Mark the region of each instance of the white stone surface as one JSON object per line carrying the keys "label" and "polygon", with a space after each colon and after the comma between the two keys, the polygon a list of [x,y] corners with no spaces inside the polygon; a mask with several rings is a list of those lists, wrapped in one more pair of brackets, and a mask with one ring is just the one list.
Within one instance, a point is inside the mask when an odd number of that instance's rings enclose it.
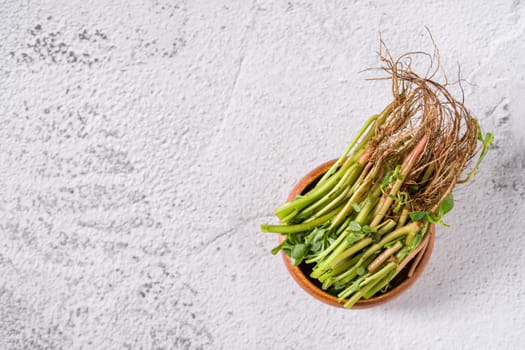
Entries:
{"label": "white stone surface", "polygon": [[[270,349],[522,349],[525,324],[524,224],[525,204],[525,4],[521,0],[389,2],[303,1],[65,1],[1,1],[0,12],[0,349]],[[277,237],[259,232],[260,223],[271,221],[274,207],[282,202],[297,179],[320,163],[339,155],[366,117],[380,110],[389,100],[389,84],[366,81],[360,70],[375,65],[380,31],[394,53],[432,49],[424,25],[430,28],[439,46],[445,68],[454,77],[459,62],[463,76],[473,84],[465,87],[466,103],[488,131],[492,129],[497,140],[474,181],[458,190],[456,208],[447,218],[452,228],[439,228],[434,255],[422,279],[400,299],[372,310],[347,311],[325,306],[305,294],[288,275],[280,258],[269,255]]]}

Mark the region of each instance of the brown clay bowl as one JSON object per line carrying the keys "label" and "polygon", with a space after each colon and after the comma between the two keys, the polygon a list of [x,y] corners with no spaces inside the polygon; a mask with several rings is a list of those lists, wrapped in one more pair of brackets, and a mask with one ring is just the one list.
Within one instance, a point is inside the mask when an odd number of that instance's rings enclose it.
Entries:
{"label": "brown clay bowl", "polygon": [[[351,309],[362,309],[380,305],[390,301],[402,294],[415,283],[417,279],[421,276],[430,259],[434,245],[435,231],[435,225],[430,225],[430,235],[428,243],[423,256],[410,278],[408,276],[408,271],[410,267],[410,263],[396,276],[392,282],[394,288],[385,293],[366,300],[359,300]],[[330,294],[323,290],[320,283],[316,280],[309,277],[311,270],[311,266],[303,263],[298,266],[293,265],[290,258],[283,252],[281,252],[285,264],[289,272],[297,283],[308,293],[320,301],[330,305],[343,308],[344,302],[339,303],[336,296]],[[313,170],[300,180],[289,195],[287,201],[291,201],[298,195],[304,193],[312,187],[316,182],[330,167],[336,160],[334,159],[323,164]],[[286,237],[279,235],[279,243]]]}

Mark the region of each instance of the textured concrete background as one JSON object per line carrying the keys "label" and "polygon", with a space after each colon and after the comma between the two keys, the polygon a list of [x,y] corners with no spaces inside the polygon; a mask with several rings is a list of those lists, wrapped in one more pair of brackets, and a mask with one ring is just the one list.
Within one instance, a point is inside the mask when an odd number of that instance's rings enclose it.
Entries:
{"label": "textured concrete background", "polygon": [[[295,349],[348,348],[521,349],[525,326],[524,222],[525,206],[525,2],[518,0],[476,1],[379,2],[219,1],[3,1],[0,9],[0,349]],[[495,132],[496,141],[476,179],[456,192],[456,208],[447,218],[452,228],[439,228],[435,251],[426,273],[410,291],[392,303],[372,310],[346,311],[325,306],[305,294],[287,274],[280,258],[269,255],[277,237],[259,232],[259,224],[274,220],[271,213],[301,176],[320,163],[338,156],[361,123],[388,103],[389,84],[366,81],[360,70],[375,65],[380,31],[394,53],[432,49],[423,26],[428,25],[440,46],[444,65],[453,77],[460,62],[463,76],[474,84],[465,86],[467,104],[486,129]]]}

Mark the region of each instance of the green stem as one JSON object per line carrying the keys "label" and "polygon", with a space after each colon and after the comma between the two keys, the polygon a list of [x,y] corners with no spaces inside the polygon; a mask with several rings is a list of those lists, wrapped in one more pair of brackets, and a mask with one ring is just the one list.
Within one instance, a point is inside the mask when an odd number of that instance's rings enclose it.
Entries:
{"label": "green stem", "polygon": [[338,237],[343,233],[346,228],[350,223],[352,218],[350,217],[348,217],[346,221],[342,224],[336,232],[336,237]]}
{"label": "green stem", "polygon": [[372,228],[377,226],[381,221],[384,217],[392,204],[394,200],[391,196],[395,196],[398,192],[403,183],[403,179],[399,179],[397,180],[396,180],[390,192],[389,191],[389,195],[382,204],[378,212],[372,221],[371,225],[370,225]]}
{"label": "green stem", "polygon": [[375,272],[385,261],[403,247],[402,243],[398,241],[392,247],[388,248],[385,250],[376,258],[369,264],[367,269],[371,273]]}
{"label": "green stem", "polygon": [[365,259],[373,254],[378,250],[382,248],[387,243],[400,237],[411,233],[416,232],[421,228],[421,222],[413,222],[393,231],[385,236],[383,239],[369,248],[365,253],[363,257]]}
{"label": "green stem", "polygon": [[431,163],[427,168],[424,173],[421,181],[420,184],[423,184],[427,182],[433,172],[435,168],[435,163]]}
{"label": "green stem", "polygon": [[339,171],[321,186],[313,189],[301,197],[295,199],[282,205],[275,210],[275,215],[281,220],[286,217],[295,210],[299,211],[310,204],[326,195],[337,183],[340,179],[346,172],[352,163],[348,161],[343,166]]}
{"label": "green stem", "polygon": [[374,115],[367,120],[361,129],[351,143],[347,147],[341,156],[323,176],[319,181],[318,185],[322,185],[332,174],[334,174],[341,165],[349,153],[357,142],[370,126],[380,115]]}
{"label": "green stem", "polygon": [[271,250],[272,255],[276,255],[287,242],[288,244],[287,239],[284,239],[284,240]]}
{"label": "green stem", "polygon": [[311,217],[313,215],[314,218],[322,215],[332,209],[343,200],[348,192],[350,186],[352,186],[356,179],[360,171],[361,167],[358,163],[354,163],[352,166],[341,179],[337,185],[325,196],[316,202],[305,208],[299,215],[302,219]]}
{"label": "green stem", "polygon": [[[306,263],[310,263],[317,262],[322,260],[327,256],[343,242],[347,238],[350,233],[349,231],[343,231],[331,245],[320,254],[317,257],[307,260]],[[316,269],[320,268],[317,264]]]}
{"label": "green stem", "polygon": [[358,278],[350,284],[342,291],[337,295],[338,298],[338,302],[341,302],[346,298],[354,293],[358,292],[361,288],[361,284],[363,281],[369,274]]}
{"label": "green stem", "polygon": [[380,199],[378,204],[374,209],[373,214],[372,212],[371,217],[370,221],[371,221],[378,215],[384,204],[388,195],[385,193]]}
{"label": "green stem", "polygon": [[394,279],[398,272],[396,271],[391,271],[390,273],[386,275],[383,279],[379,280],[367,293],[363,294],[363,299],[368,299],[372,297],[381,290],[391,281]]}
{"label": "green stem", "polygon": [[[331,261],[347,248],[349,244],[346,238],[347,238],[351,231],[347,231],[337,239],[329,248],[330,249],[333,245],[335,249],[331,253],[325,254],[325,252],[322,253],[323,259],[328,256],[326,259],[321,261],[320,259],[316,261],[320,261],[312,272],[310,276],[314,278],[318,278],[328,270],[334,266],[331,266]],[[340,244],[335,245],[336,241]]]}
{"label": "green stem", "polygon": [[[375,283],[369,283],[364,287],[353,295],[345,304],[345,308],[350,308],[364,295],[373,289]],[[391,262],[382,269],[375,274],[374,280],[379,281],[395,269],[397,263]]]}
{"label": "green stem", "polygon": [[[336,241],[332,244],[322,253],[321,253],[316,261],[320,261],[326,257],[333,251],[333,253],[324,261],[315,267],[317,268],[321,274],[329,268],[333,260],[337,258],[337,256],[346,250],[350,244],[346,239],[350,233],[349,231],[338,237]],[[371,198],[367,198],[365,204],[361,209],[355,220],[359,225],[365,225],[368,214],[373,208],[377,199]],[[316,277],[317,274],[312,274],[311,277]]]}
{"label": "green stem", "polygon": [[401,178],[395,181],[388,196],[384,202],[381,206],[378,213],[374,218],[370,226],[375,228],[381,221],[386,214],[393,202],[395,196],[396,196],[404,181],[419,158],[419,157],[423,152],[428,141],[428,136],[424,135],[408,156],[404,160],[401,166],[400,174]]}
{"label": "green stem", "polygon": [[399,221],[398,222],[396,228],[399,228],[405,225],[406,222],[409,214],[409,211],[407,207],[404,207],[400,215]]}
{"label": "green stem", "polygon": [[382,236],[389,232],[396,226],[396,222],[392,219],[388,219],[384,221],[380,225],[376,227],[378,229],[377,234],[380,236]]}
{"label": "green stem", "polygon": [[356,217],[355,221],[361,225],[364,225],[369,223],[368,218],[369,214],[377,203],[378,197],[377,193],[372,193],[370,196],[365,199],[360,211]]}
{"label": "green stem", "polygon": [[[416,236],[415,242],[412,243],[410,249],[403,249],[399,251],[396,255],[397,261],[400,262],[396,270],[401,271],[419,252],[423,249],[425,249],[429,238],[429,233],[422,231],[421,234]],[[422,229],[425,230],[425,228]]]}
{"label": "green stem", "polygon": [[472,171],[468,173],[466,179],[458,180],[457,183],[465,183],[471,180],[472,178],[477,172],[482,161],[489,149],[494,139],[494,135],[488,131],[483,137],[483,133],[478,122],[475,118],[474,121],[478,129],[478,140],[482,142],[483,144],[482,150],[478,159]]}
{"label": "green stem", "polygon": [[332,268],[336,268],[341,262],[350,257],[373,242],[374,241],[370,238],[364,238],[359,241],[346,250],[331,261]]}
{"label": "green stem", "polygon": [[[360,256],[354,258],[349,260],[339,267],[335,269],[324,274],[319,280],[323,282],[322,289],[326,290],[334,284],[337,280],[338,275],[340,275],[346,272],[352,270],[358,260],[359,260]],[[352,280],[357,274],[357,268],[353,272],[356,274],[351,277]]]}
{"label": "green stem", "polygon": [[270,225],[262,224],[261,227],[262,232],[266,232],[286,234],[308,231],[334,217],[341,208],[341,206],[323,216],[311,221],[307,223],[292,225]]}
{"label": "green stem", "polygon": [[342,264],[336,268],[329,270],[324,274],[317,279],[321,282],[325,282],[328,278],[330,278],[334,281],[340,275],[346,272],[350,268],[354,266],[360,259],[362,255],[362,253],[353,258],[348,260],[343,264]]}
{"label": "green stem", "polygon": [[[357,190],[348,201],[341,211],[340,211],[336,217],[331,223],[330,229],[331,231],[337,228],[340,224],[353,209],[353,205],[357,203],[367,190],[371,187],[372,181],[375,177],[379,171],[379,167],[375,166],[374,167],[365,179],[363,183]],[[363,220],[367,217],[363,214]],[[359,214],[361,215],[361,211]]]}
{"label": "green stem", "polygon": [[374,258],[374,256],[368,258],[363,261],[362,256],[365,254],[361,253],[361,257],[359,260],[352,268],[348,270],[344,273],[334,278],[333,283],[332,281],[333,284],[337,283],[341,285],[345,285],[351,282],[357,275],[357,270],[358,270],[360,266],[365,266],[369,264]]}
{"label": "green stem", "polygon": [[294,209],[293,211],[281,220],[282,222],[287,224],[291,222],[293,218],[297,215],[298,212],[299,211]]}

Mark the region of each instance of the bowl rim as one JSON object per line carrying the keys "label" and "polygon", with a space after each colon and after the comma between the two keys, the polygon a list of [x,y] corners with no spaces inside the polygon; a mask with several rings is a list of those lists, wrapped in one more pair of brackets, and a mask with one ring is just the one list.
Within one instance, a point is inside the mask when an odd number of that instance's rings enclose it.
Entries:
{"label": "bowl rim", "polygon": [[[413,275],[403,281],[397,286],[391,290],[379,296],[371,298],[367,300],[360,300],[350,309],[362,309],[377,306],[393,300],[409,289],[420,277],[424,271],[430,259],[433,250],[435,239],[435,225],[431,223],[429,240],[422,257],[415,269]],[[299,267],[293,265],[290,258],[281,250],[281,255],[288,271],[296,282],[308,293],[322,302],[337,307],[344,308],[344,302],[338,302],[337,297],[328,293],[317,286],[303,272]],[[320,165],[312,170],[301,179],[294,187],[287,198],[287,202],[291,201],[299,194],[329,169],[338,159],[334,159]],[[285,235],[279,235],[279,243],[285,239]]]}

